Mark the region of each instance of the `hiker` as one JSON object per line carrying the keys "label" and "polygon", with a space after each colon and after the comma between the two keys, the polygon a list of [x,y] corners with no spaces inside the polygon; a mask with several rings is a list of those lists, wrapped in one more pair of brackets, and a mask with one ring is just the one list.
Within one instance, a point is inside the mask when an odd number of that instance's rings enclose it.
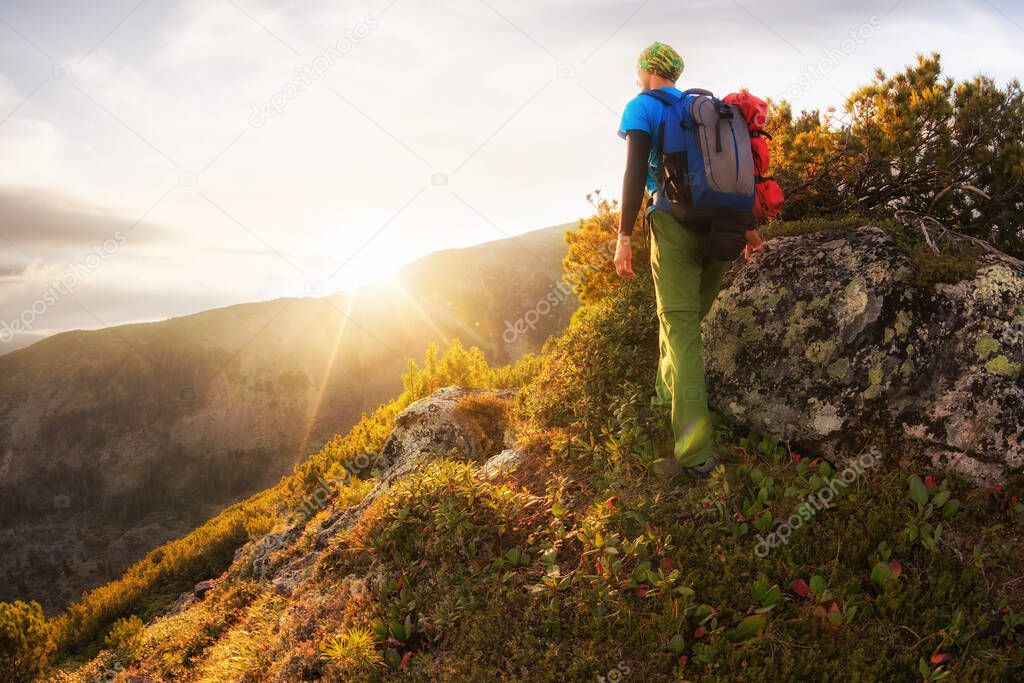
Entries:
{"label": "hiker", "polygon": [[[644,90],[626,105],[618,132],[627,142],[627,160],[623,183],[621,213],[615,256],[615,269],[622,279],[633,279],[631,236],[647,190],[654,200],[645,217],[651,232],[651,260],[659,324],[659,364],[652,406],[669,410],[673,434],[671,448],[666,443],[654,464],[655,472],[667,478],[683,472],[698,479],[707,476],[718,462],[711,445],[711,426],[706,395],[700,324],[718,294],[724,272],[730,261],[743,251],[748,259],[763,243],[749,216],[753,199],[736,198],[746,191],[753,195],[754,172],[752,168],[735,198],[711,197],[726,209],[697,211],[690,205],[702,190],[698,185],[703,166],[687,168],[687,158],[667,155],[671,128],[686,128],[686,115],[678,112],[685,94],[675,87],[684,65],[678,53],[668,45],[656,42],[642,52],[637,63],[638,84]],[[682,168],[662,168],[662,158],[681,162]],[[664,120],[676,115],[672,127],[663,127]],[[689,155],[700,165],[700,149]],[[728,163],[740,166],[735,152]],[[723,107],[719,101],[704,96],[714,106]],[[689,92],[709,96],[707,91],[694,90]],[[737,136],[748,134],[735,126]],[[733,150],[731,137],[726,148]]]}

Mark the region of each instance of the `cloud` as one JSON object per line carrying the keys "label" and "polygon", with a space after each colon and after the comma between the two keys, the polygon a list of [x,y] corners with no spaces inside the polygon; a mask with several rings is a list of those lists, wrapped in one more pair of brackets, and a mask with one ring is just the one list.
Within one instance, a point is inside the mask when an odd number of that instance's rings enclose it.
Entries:
{"label": "cloud", "polygon": [[[47,250],[54,248],[74,252],[108,240],[118,231],[129,235],[134,243],[150,243],[168,239],[171,233],[166,227],[121,214],[113,210],[92,205],[63,192],[42,188],[0,187],[0,236],[35,259],[30,249],[41,247]],[[0,268],[0,276],[13,274],[11,267]]]}

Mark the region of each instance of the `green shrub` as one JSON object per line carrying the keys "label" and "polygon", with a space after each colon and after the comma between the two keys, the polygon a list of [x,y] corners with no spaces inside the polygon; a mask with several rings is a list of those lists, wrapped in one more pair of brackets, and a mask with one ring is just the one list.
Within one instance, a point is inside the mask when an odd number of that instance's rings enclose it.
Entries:
{"label": "green shrub", "polygon": [[133,643],[143,629],[144,625],[140,618],[132,614],[130,617],[120,619],[115,621],[104,640],[104,645],[109,649],[122,651],[130,649]]}
{"label": "green shrub", "polygon": [[46,667],[47,659],[54,647],[51,631],[45,620],[41,606],[36,602],[28,603],[17,601],[13,603],[0,603],[0,681],[15,683],[26,681],[32,681],[41,676]]}

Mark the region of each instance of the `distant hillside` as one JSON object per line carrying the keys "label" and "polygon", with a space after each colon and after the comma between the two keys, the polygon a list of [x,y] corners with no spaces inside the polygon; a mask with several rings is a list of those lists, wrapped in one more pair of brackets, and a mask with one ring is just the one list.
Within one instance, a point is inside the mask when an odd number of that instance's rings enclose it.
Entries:
{"label": "distant hillside", "polygon": [[420,358],[429,342],[456,339],[482,348],[492,362],[506,362],[538,348],[550,333],[565,326],[577,303],[558,289],[566,226],[556,226],[513,238],[430,255],[402,269],[395,281],[325,298],[286,299],[233,306],[160,322],[60,334],[0,357],[0,600],[30,597],[50,609],[61,607],[84,589],[104,582],[153,547],[188,530],[225,505],[272,484],[333,433],[343,432],[363,414],[399,390],[400,376],[410,357]]}

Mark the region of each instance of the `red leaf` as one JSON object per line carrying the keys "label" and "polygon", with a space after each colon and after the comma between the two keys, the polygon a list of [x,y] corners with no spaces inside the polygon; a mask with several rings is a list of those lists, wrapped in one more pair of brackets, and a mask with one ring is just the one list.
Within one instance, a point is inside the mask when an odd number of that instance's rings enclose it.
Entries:
{"label": "red leaf", "polygon": [[694,637],[700,639],[704,637],[705,633],[704,629],[700,626],[698,626],[694,631]]}
{"label": "red leaf", "polygon": [[927,488],[932,489],[937,488],[937,485],[932,475],[927,475],[924,480],[924,482]]}
{"label": "red leaf", "polygon": [[673,564],[670,558],[662,558],[660,565],[662,570],[667,573],[673,571]]}
{"label": "red leaf", "polygon": [[948,653],[934,653],[930,658],[931,663],[936,665],[940,665],[952,659],[952,655]]}
{"label": "red leaf", "polygon": [[895,579],[901,576],[903,569],[901,563],[897,560],[891,560],[888,565]]}
{"label": "red leaf", "polygon": [[820,464],[823,460],[819,457],[815,457],[811,462],[811,466],[815,466],[815,467]]}
{"label": "red leaf", "polygon": [[837,602],[833,601],[829,609],[829,612],[838,612],[839,608]]}
{"label": "red leaf", "polygon": [[1010,501],[1012,505],[1016,505],[1018,502],[1018,497],[1016,496],[1012,496]]}
{"label": "red leaf", "polygon": [[792,452],[791,456],[794,462],[799,463],[801,462],[801,456],[800,454],[796,452]]}
{"label": "red leaf", "polygon": [[1003,493],[1004,489],[1002,485],[1003,484],[996,484],[993,486],[993,490],[997,493]]}
{"label": "red leaf", "polygon": [[679,666],[684,667],[688,661],[688,656],[686,655],[681,655],[679,658]]}
{"label": "red leaf", "polygon": [[636,596],[640,598],[644,598],[650,591],[646,584],[640,584],[635,590]]}
{"label": "red leaf", "polygon": [[595,567],[596,573],[601,574],[602,572],[602,567],[600,561],[596,562]]}
{"label": "red leaf", "polygon": [[609,497],[605,502],[605,506],[608,508],[612,508],[615,504],[617,500],[617,496],[612,495],[614,496]]}
{"label": "red leaf", "polygon": [[399,666],[399,670],[403,670],[408,662],[412,655],[412,651],[407,651],[402,658]]}
{"label": "red leaf", "polygon": [[810,593],[810,589],[808,584],[801,578],[796,578],[792,583],[792,588],[795,593],[802,597],[807,597]]}

